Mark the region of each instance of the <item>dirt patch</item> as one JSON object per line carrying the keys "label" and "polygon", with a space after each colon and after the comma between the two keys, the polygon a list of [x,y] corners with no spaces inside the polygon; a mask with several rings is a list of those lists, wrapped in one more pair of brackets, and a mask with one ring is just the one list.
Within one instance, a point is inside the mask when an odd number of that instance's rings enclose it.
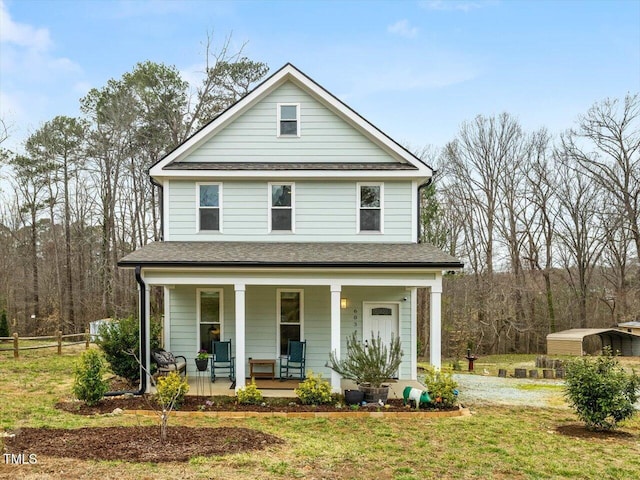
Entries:
{"label": "dirt patch", "polygon": [[40,455],[81,459],[104,460],[116,460],[136,462],[182,462],[196,456],[216,456],[264,449],[270,446],[284,444],[283,440],[271,435],[247,428],[216,428],[168,427],[167,440],[163,445],[160,440],[160,427],[115,427],[68,429],[26,428],[19,430],[13,438],[5,438],[6,453],[20,453],[26,451]]}
{"label": "dirt patch", "polygon": [[627,432],[616,430],[607,431],[597,430],[588,430],[584,424],[569,424],[556,427],[556,431],[561,434],[567,436],[584,439],[599,439],[619,441],[628,441],[634,439],[634,435]]}
{"label": "dirt patch", "polygon": [[[236,403],[234,397],[209,397],[187,396],[179,411],[194,411],[213,412],[217,411],[286,412],[340,412],[351,411],[352,407],[346,406],[338,407],[334,405],[303,405],[297,398],[265,398],[261,404],[255,405],[244,405]],[[106,397],[95,406],[90,407],[79,401],[61,401],[56,404],[56,408],[75,414],[87,415],[110,414],[117,408],[124,410],[150,410],[159,408],[148,394],[141,396],[130,396]],[[398,399],[390,399],[384,407],[377,404],[370,404],[352,409],[355,411],[416,412],[415,408],[411,408],[403,405],[403,401]],[[448,411],[444,410],[428,410],[431,411]],[[448,410],[458,410],[456,408]]]}

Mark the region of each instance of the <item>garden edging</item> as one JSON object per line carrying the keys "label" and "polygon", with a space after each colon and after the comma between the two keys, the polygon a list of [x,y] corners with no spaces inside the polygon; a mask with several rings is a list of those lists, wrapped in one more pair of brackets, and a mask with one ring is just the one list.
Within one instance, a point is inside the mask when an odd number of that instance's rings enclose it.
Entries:
{"label": "garden edging", "polygon": [[[234,419],[241,418],[270,417],[299,418],[447,418],[471,416],[470,409],[462,407],[457,410],[447,411],[418,411],[396,412],[374,411],[318,412],[262,412],[240,411],[213,411],[209,412],[193,411],[174,411],[170,414],[179,417],[189,417],[193,418],[204,417],[230,418]],[[157,416],[157,412],[150,410],[125,410],[123,415],[140,416]]]}

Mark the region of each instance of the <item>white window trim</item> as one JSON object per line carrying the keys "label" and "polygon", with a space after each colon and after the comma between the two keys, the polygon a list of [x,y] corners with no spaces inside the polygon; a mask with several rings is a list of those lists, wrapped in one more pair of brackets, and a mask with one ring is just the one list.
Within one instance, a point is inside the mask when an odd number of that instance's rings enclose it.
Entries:
{"label": "white window trim", "polygon": [[[384,233],[384,182],[356,182],[356,233],[361,234],[371,234],[378,235]],[[367,186],[380,186],[380,231],[365,230],[361,231],[360,226],[361,195],[361,188]]]}
{"label": "white window trim", "polygon": [[[220,334],[220,339],[224,340],[224,297],[222,288],[196,288],[196,343],[194,352],[194,356],[200,349],[201,341],[200,335],[201,315],[201,293],[206,293],[219,292],[219,302]],[[211,322],[207,322],[204,324],[208,324]]]}
{"label": "white window trim", "polygon": [[[299,138],[301,131],[301,124],[300,120],[301,114],[301,110],[300,103],[277,103],[277,117],[276,130],[278,138]],[[280,134],[281,110],[282,106],[296,106],[296,135],[288,134]]]}
{"label": "white window trim", "polygon": [[[223,232],[223,184],[220,182],[196,182],[196,233],[209,234],[218,234]],[[210,185],[217,185],[219,190],[219,203],[218,207],[219,213],[219,230],[201,230],[200,225],[200,208],[216,208],[214,207],[200,207],[200,186],[207,186]]]}
{"label": "white window trim", "polygon": [[[295,182],[268,182],[268,233],[279,234],[291,234],[295,233],[295,218],[296,214],[295,201]],[[289,185],[291,188],[291,230],[272,230],[272,208],[289,208],[287,207],[273,207],[272,202],[272,187],[275,185]]]}
{"label": "white window trim", "polygon": [[276,358],[280,358],[281,346],[280,340],[281,336],[281,293],[285,293],[296,292],[300,294],[300,341],[304,341],[304,289],[278,288],[276,292]]}

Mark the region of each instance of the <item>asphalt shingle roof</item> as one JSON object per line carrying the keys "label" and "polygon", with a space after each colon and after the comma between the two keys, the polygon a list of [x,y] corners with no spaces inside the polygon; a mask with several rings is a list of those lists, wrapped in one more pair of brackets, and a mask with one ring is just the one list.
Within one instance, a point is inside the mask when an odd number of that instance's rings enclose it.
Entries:
{"label": "asphalt shingle roof", "polygon": [[232,171],[267,170],[279,171],[282,170],[323,170],[321,171],[368,170],[382,171],[391,170],[418,170],[415,166],[396,162],[372,163],[331,163],[293,162],[289,163],[281,162],[174,162],[166,165],[165,170],[209,170]]}
{"label": "asphalt shingle roof", "polygon": [[459,260],[429,244],[397,243],[362,243],[244,242],[182,242],[170,241],[151,243],[127,255],[119,261],[119,266],[125,267],[142,266],[285,266],[324,267],[395,267],[456,269],[463,266]]}

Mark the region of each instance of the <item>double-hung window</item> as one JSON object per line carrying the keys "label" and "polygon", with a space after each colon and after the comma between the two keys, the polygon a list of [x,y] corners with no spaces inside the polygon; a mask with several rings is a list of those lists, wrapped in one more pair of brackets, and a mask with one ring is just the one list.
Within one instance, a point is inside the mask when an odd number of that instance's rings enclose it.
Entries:
{"label": "double-hung window", "polygon": [[358,232],[378,232],[382,233],[383,229],[383,184],[379,183],[375,184],[357,184],[358,194],[358,215],[357,219],[358,225]]}
{"label": "double-hung window", "polygon": [[277,289],[277,302],[279,341],[279,349],[280,355],[286,355],[289,340],[301,342],[304,316],[303,297],[304,299],[303,290],[291,290]]}
{"label": "double-hung window", "polygon": [[270,227],[270,231],[275,231],[294,232],[294,199],[295,185],[292,183],[270,183],[269,187],[270,209],[269,207]]}
{"label": "double-hung window", "polygon": [[197,289],[197,294],[198,298],[197,305],[197,312],[199,328],[199,348],[205,350],[212,354],[212,341],[220,341],[222,337],[223,315],[223,298],[221,289]]}
{"label": "double-hung window", "polygon": [[198,231],[221,232],[221,216],[222,184],[209,184],[197,183],[198,195],[198,213],[197,217],[198,227]]}
{"label": "double-hung window", "polygon": [[278,137],[300,137],[300,104],[277,104],[277,119]]}

